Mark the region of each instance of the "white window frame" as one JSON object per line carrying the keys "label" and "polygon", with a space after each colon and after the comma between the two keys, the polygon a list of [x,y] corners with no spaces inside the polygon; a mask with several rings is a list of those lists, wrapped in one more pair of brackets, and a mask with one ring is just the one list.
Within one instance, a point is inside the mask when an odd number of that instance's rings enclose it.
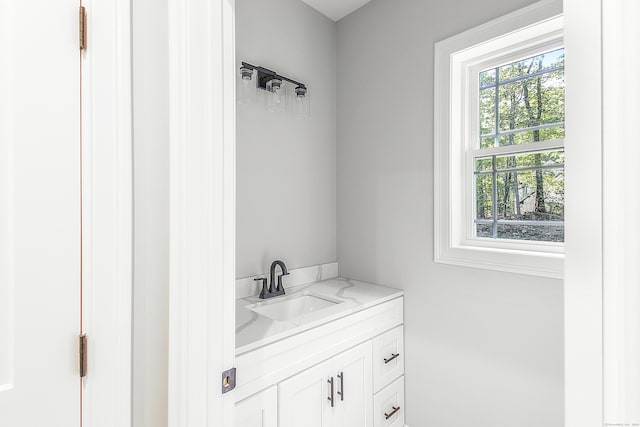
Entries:
{"label": "white window frame", "polygon": [[[473,152],[479,145],[478,120],[479,72],[497,65],[512,62],[563,46],[562,1],[545,0],[435,44],[434,140],[435,152],[434,179],[435,207],[434,218],[435,262],[556,278],[563,278],[564,245],[560,243],[479,238],[474,237],[474,217]],[[545,141],[521,146],[525,150],[563,148],[563,141]],[[521,147],[483,149],[483,154],[491,155],[506,150],[514,153]]]}

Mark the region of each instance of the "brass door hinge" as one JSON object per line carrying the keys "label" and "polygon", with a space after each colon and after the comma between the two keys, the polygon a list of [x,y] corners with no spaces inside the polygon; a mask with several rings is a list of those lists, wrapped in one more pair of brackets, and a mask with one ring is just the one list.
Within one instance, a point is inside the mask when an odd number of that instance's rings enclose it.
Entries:
{"label": "brass door hinge", "polygon": [[85,6],[79,6],[79,46],[81,51],[87,50],[87,15]]}
{"label": "brass door hinge", "polygon": [[88,338],[86,334],[81,334],[78,341],[79,349],[79,373],[81,378],[87,377],[88,365]]}

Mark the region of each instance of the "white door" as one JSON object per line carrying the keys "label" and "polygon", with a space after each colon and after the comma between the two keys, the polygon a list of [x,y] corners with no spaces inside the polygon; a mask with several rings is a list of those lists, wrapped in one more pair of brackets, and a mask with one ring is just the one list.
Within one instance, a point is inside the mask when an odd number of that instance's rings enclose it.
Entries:
{"label": "white door", "polygon": [[278,404],[277,395],[277,386],[273,386],[268,389],[256,394],[237,403],[235,407],[236,414],[235,419],[235,427],[278,427],[278,417],[277,408]]}
{"label": "white door", "polygon": [[77,338],[80,327],[80,248],[79,89],[78,0],[0,0],[0,427],[58,426],[71,427],[80,425],[80,387],[77,364]]}
{"label": "white door", "polygon": [[333,358],[333,374],[337,378],[336,397],[336,403],[334,413],[334,421],[331,427],[369,427],[373,426],[372,410],[373,398],[372,375],[372,343],[369,341],[356,347]]}
{"label": "white door", "polygon": [[278,405],[279,427],[371,427],[373,398],[372,385],[372,343],[368,341],[290,378],[278,385]]}
{"label": "white door", "polygon": [[[333,427],[333,410],[337,402],[336,398],[337,384],[335,376],[333,378],[333,392],[332,394],[331,375],[334,360],[330,359],[296,375],[289,379],[282,382],[278,385],[278,405],[279,427]],[[330,400],[333,396],[333,404]]]}

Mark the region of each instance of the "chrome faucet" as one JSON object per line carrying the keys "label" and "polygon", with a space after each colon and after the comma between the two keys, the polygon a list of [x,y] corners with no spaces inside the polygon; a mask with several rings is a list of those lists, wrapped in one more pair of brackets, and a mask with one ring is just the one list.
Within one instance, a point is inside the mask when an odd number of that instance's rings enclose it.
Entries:
{"label": "chrome faucet", "polygon": [[[284,262],[280,260],[276,260],[271,264],[270,271],[270,282],[267,288],[267,278],[257,278],[253,280],[258,281],[262,281],[262,288],[261,292],[259,296],[260,299],[265,299],[286,294],[282,282],[282,277],[288,275],[287,267]],[[283,274],[277,275],[277,283],[275,283],[275,278],[276,270],[279,265]]]}

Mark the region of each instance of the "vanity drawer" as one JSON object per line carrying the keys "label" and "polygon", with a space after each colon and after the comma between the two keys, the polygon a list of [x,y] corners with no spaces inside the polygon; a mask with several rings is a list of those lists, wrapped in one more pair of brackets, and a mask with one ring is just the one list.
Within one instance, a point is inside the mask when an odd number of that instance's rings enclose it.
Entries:
{"label": "vanity drawer", "polygon": [[373,359],[374,379],[373,377],[374,392],[379,391],[400,376],[404,374],[404,356],[403,333],[403,326],[401,325],[373,339]]}
{"label": "vanity drawer", "polygon": [[404,413],[404,376],[402,376],[374,396],[374,427],[404,427],[405,418]]}

